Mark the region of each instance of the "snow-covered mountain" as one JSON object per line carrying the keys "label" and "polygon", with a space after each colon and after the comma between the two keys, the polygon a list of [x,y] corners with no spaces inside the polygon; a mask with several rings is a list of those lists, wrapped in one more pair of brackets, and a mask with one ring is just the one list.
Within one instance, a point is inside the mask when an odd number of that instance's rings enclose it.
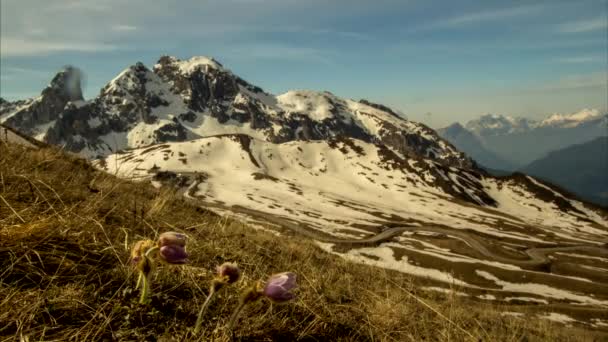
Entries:
{"label": "snow-covered mountain", "polygon": [[[603,114],[597,110],[584,109],[578,112],[567,114],[553,114],[542,120],[536,121],[523,118],[515,118],[508,116],[489,114],[467,122],[464,126],[467,130],[476,135],[484,148],[497,156],[500,160],[504,160],[513,165],[512,170],[522,167],[537,159],[545,157],[549,152],[565,148],[572,145],[584,143],[599,137],[608,136],[608,113]],[[478,147],[462,147],[461,151],[474,156]],[[489,164],[484,166],[497,169],[504,168],[505,164],[501,162],[496,164]],[[446,135],[446,139],[458,146],[457,139],[452,139]]]}
{"label": "snow-covered mountain", "polygon": [[211,58],[196,57],[186,61],[163,56],[151,70],[139,63],[123,71],[88,102],[55,89],[71,76],[69,70],[58,75],[40,97],[22,102],[1,104],[0,119],[4,124],[91,158],[96,167],[122,177],[151,182],[155,186],[176,186],[188,201],[220,213],[239,217],[257,227],[284,233],[295,233],[315,239],[321,248],[351,260],[406,272],[424,278],[428,289],[444,291],[446,286],[457,286],[481,300],[552,302],[560,305],[608,307],[608,281],[601,273],[580,266],[608,269],[608,251],[602,245],[608,241],[608,214],[600,208],[569,198],[558,189],[521,173],[499,179],[483,172],[471,159],[426,126],[407,120],[386,107],[368,102],[343,99],[328,92],[292,91],[276,96],[251,85]]}
{"label": "snow-covered mountain", "polygon": [[590,124],[605,123],[607,114],[603,114],[596,109],[583,109],[577,112],[566,114],[553,113],[543,120],[537,121],[524,118],[492,114],[483,115],[476,119],[468,121],[465,126],[470,131],[482,137],[513,134],[520,134],[544,128],[564,129],[573,128]]}
{"label": "snow-covered mountain", "polygon": [[455,147],[464,152],[472,158],[482,166],[495,170],[514,170],[516,167],[510,162],[502,158],[495,153],[487,149],[479,136],[466,129],[459,123],[455,123],[447,127],[437,130],[438,134],[443,138],[452,143]]}
{"label": "snow-covered mountain", "polygon": [[[173,141],[184,141],[217,134],[244,134],[273,143],[279,143],[297,140],[320,140],[335,137],[350,137],[373,143],[379,143],[402,155],[420,155],[452,165],[467,167],[473,165],[467,157],[441,138],[431,129],[421,124],[406,120],[388,108],[365,101],[356,101],[340,98],[328,92],[306,91],[290,91],[278,96],[272,95],[238,77],[212,58],[196,57],[184,61],[164,55],[151,70],[139,63],[127,68],[107,84],[96,98],[82,102],[82,96],[68,96],[56,91],[73,78],[74,68],[59,73],[38,98],[16,103],[9,103],[0,107],[0,122],[35,136],[40,140],[59,145],[88,157],[101,157],[120,150]],[[46,115],[38,115],[42,109]]]}

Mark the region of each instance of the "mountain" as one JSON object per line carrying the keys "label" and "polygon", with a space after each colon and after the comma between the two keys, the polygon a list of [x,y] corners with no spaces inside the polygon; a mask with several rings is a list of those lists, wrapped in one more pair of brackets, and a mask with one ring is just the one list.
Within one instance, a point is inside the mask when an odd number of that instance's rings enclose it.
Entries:
{"label": "mountain", "polygon": [[546,156],[533,162],[525,167],[520,171],[559,185],[583,198],[608,207],[608,137],[601,137],[588,142],[567,147],[550,153]]}
{"label": "mountain", "polygon": [[[586,142],[595,138],[608,135],[608,114],[602,114],[596,110],[585,109],[571,114],[554,114],[541,121],[534,121],[522,118],[514,118],[507,116],[488,114],[466,123],[465,127],[480,138],[485,148],[494,153],[500,158],[518,166],[522,167],[537,159],[544,157],[548,153],[572,145]],[[496,165],[486,165],[495,168],[501,168]]]}
{"label": "mountain", "polygon": [[89,158],[96,168],[121,177],[149,183],[158,188],[174,187],[185,201],[248,223],[253,227],[280,235],[297,235],[311,238],[322,250],[355,262],[400,271],[420,278],[425,287],[438,292],[454,285],[479,300],[552,303],[574,312],[581,307],[608,308],[608,288],[604,274],[591,268],[608,269],[605,245],[608,240],[608,212],[598,207],[576,199],[550,184],[519,173],[504,177],[493,177],[477,166],[475,162],[428,127],[408,120],[391,109],[371,102],[343,99],[328,92],[293,90],[277,96],[251,85],[211,58],[195,57],[185,61],[165,56],[151,70],[140,63],[126,69],[107,84],[95,98],[86,101],[63,89],[72,71],[62,71],[38,98],[3,105],[0,119],[4,124]]}
{"label": "mountain", "polygon": [[492,169],[505,170],[514,170],[516,169],[515,165],[503,159],[486,148],[480,138],[465,128],[459,123],[455,123],[445,128],[439,129],[437,131],[440,136],[450,142],[459,150],[463,151],[481,165]]}
{"label": "mountain", "polygon": [[442,139],[431,129],[421,124],[406,120],[387,107],[363,100],[359,102],[340,98],[328,92],[303,91],[291,91],[277,96],[269,94],[241,79],[212,58],[195,57],[185,61],[164,55],[151,71],[140,62],[127,68],[105,86],[97,97],[84,102],[79,92],[57,91],[78,77],[74,68],[69,68],[58,74],[38,98],[3,105],[0,109],[0,122],[50,143],[63,146],[68,150],[89,157],[101,157],[126,148],[135,148],[164,142],[185,141],[217,134],[244,134],[273,143],[282,143],[297,140],[320,140],[336,137],[349,137],[372,143],[379,143],[403,156],[420,155],[456,166],[472,166],[470,159]]}

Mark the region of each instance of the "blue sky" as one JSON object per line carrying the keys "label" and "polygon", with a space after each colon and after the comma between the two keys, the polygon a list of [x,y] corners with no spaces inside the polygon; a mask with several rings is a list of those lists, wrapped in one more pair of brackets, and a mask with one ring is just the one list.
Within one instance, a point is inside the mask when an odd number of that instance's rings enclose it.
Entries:
{"label": "blue sky", "polygon": [[238,75],[270,92],[281,93],[290,89],[328,90],[338,95],[354,99],[364,98],[389,105],[404,112],[410,118],[438,127],[490,113],[539,118],[554,112],[566,113],[586,108],[608,109],[608,0],[546,1],[485,1],[293,0],[186,0],[179,1],[123,0],[1,0],[0,5],[1,20],[0,51],[0,96],[11,99],[36,96],[63,65],[72,64],[84,70],[87,76],[86,97],[93,97],[105,83],[126,67],[140,61],[151,67],[160,55],[167,54],[185,58],[195,55],[213,56]]}

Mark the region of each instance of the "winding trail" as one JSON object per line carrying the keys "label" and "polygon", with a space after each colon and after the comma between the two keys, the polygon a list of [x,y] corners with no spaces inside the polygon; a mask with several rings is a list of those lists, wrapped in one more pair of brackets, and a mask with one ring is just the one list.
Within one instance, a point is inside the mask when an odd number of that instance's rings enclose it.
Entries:
{"label": "winding trail", "polygon": [[[608,241],[602,246],[594,246],[587,244],[576,244],[563,242],[561,246],[527,248],[524,252],[530,260],[522,260],[510,258],[495,254],[487,248],[483,240],[464,230],[446,228],[438,226],[427,225],[423,226],[394,226],[386,229],[372,236],[359,239],[338,238],[315,230],[303,227],[297,222],[289,219],[266,214],[259,211],[239,206],[222,208],[261,218],[265,221],[275,224],[317,241],[321,242],[353,247],[375,245],[389,241],[405,232],[427,232],[447,235],[461,239],[471,247],[484,256],[499,262],[529,268],[538,268],[545,269],[550,267],[552,261],[546,255],[555,252],[589,252],[608,257]],[[190,200],[198,201],[193,192],[199,184],[193,184],[187,189],[182,189],[184,197]]]}

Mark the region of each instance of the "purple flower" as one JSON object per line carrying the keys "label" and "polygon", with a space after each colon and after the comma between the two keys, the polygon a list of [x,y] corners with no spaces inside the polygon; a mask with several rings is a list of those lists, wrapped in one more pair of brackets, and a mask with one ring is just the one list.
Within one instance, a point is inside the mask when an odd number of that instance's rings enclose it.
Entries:
{"label": "purple flower", "polygon": [[296,278],[296,274],[289,272],[282,272],[284,273],[275,274],[269,277],[263,289],[263,294],[268,298],[274,302],[279,303],[283,303],[291,300],[296,297],[293,293],[289,292],[297,287]]}
{"label": "purple flower", "polygon": [[236,264],[227,262],[217,267],[217,271],[218,277],[224,279],[226,284],[230,284],[234,283],[239,280],[240,274],[240,270]]}
{"label": "purple flower", "polygon": [[163,261],[172,264],[183,264],[187,263],[188,254],[187,253],[184,246],[174,245],[165,245],[160,248],[159,255]]}
{"label": "purple flower", "polygon": [[186,235],[184,234],[179,233],[175,232],[165,232],[159,236],[158,242],[158,246],[162,248],[164,246],[180,246],[184,247],[186,244]]}

